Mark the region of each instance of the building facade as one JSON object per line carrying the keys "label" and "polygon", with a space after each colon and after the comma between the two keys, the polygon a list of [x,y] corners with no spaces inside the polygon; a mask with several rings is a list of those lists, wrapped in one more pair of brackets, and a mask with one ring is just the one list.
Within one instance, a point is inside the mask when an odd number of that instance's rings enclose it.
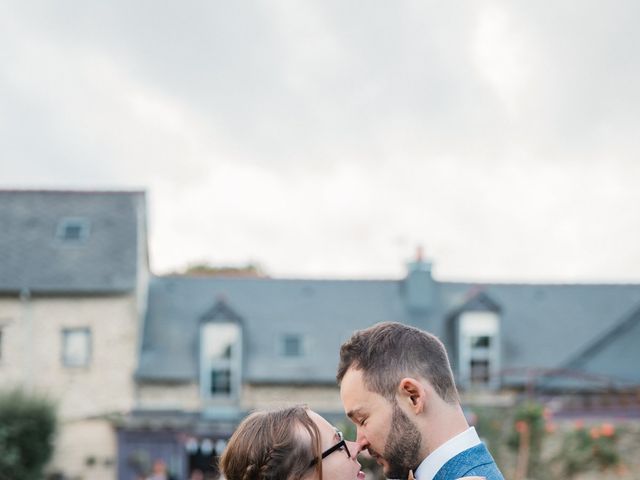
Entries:
{"label": "building facade", "polygon": [[117,466],[117,438],[112,419],[131,411],[135,406],[136,386],[134,377],[139,349],[140,328],[145,316],[148,275],[145,201],[143,192],[85,192],[1,191],[0,196],[0,383],[3,389],[19,388],[45,395],[57,404],[59,421],[55,452],[49,470],[71,478],[114,479]]}
{"label": "building facade", "polygon": [[320,280],[186,276],[154,276],[148,274],[144,195],[139,192],[0,192],[0,383],[46,392],[59,402],[62,424],[51,469],[72,478],[135,479],[145,475],[154,460],[163,459],[177,478],[186,478],[195,467],[216,475],[211,460],[221,449],[239,421],[251,410],[303,402],[336,422],[344,419],[335,380],[339,347],[354,331],[382,321],[398,321],[430,331],[444,340],[465,402],[504,401],[532,387],[553,394],[576,390],[590,395],[601,391],[636,392],[640,381],[640,285],[479,284],[436,281],[429,261],[418,257],[408,264],[404,278],[381,280]]}

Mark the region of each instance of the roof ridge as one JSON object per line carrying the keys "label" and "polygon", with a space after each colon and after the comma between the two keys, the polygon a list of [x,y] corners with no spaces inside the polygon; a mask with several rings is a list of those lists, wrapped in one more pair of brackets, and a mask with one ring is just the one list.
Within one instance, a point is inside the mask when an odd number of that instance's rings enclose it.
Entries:
{"label": "roof ridge", "polygon": [[533,281],[531,282],[509,282],[505,281],[495,282],[467,281],[440,281],[436,280],[437,284],[457,286],[468,286],[491,287],[493,286],[500,287],[504,286],[509,287],[557,287],[615,287],[623,286],[634,287],[640,287],[640,281],[636,282],[628,281],[630,282],[587,282],[589,281],[571,283],[559,281],[557,282],[543,282],[537,283]]}
{"label": "roof ridge", "polygon": [[396,279],[392,278],[327,278],[305,277],[280,277],[268,276],[264,277],[244,276],[235,276],[213,275],[211,276],[195,274],[178,274],[170,273],[168,274],[154,274],[153,277],[160,280],[169,279],[216,279],[228,281],[270,281],[293,282],[315,282],[319,283],[326,282],[341,282],[345,283],[350,282],[398,282],[403,280],[403,278]]}
{"label": "roof ridge", "polygon": [[48,188],[10,188],[8,189],[0,188],[0,193],[40,193],[63,194],[71,193],[72,194],[146,194],[146,189],[142,188],[138,189],[82,189],[66,188],[62,189]]}

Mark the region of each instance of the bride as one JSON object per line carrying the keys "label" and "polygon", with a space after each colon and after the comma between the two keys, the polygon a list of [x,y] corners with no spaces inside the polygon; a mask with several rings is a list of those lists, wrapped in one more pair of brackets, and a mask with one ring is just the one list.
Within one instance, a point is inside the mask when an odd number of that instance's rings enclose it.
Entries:
{"label": "bride", "polygon": [[360,450],[357,443],[344,440],[342,433],[332,426],[320,415],[301,406],[271,411],[262,411],[253,413],[242,422],[232,436],[220,460],[220,466],[225,479],[231,480],[364,480],[365,476],[356,457]]}

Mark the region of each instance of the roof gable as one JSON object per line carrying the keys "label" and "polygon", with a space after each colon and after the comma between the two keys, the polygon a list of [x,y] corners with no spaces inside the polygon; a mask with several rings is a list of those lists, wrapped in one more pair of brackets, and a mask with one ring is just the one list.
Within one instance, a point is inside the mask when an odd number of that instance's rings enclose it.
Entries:
{"label": "roof gable", "polygon": [[469,290],[463,303],[452,309],[448,315],[450,317],[455,317],[466,311],[479,311],[500,312],[501,308],[498,302],[491,297],[484,289],[478,287],[474,287]]}
{"label": "roof gable", "polygon": [[212,307],[202,315],[201,320],[203,322],[222,322],[229,321],[240,324],[242,323],[242,319],[227,303],[224,297],[219,297],[218,299]]}
{"label": "roof gable", "polygon": [[565,368],[572,370],[582,370],[612,377],[618,380],[640,383],[640,372],[637,367],[640,363],[640,307],[636,307],[603,335],[597,338],[567,362]]}

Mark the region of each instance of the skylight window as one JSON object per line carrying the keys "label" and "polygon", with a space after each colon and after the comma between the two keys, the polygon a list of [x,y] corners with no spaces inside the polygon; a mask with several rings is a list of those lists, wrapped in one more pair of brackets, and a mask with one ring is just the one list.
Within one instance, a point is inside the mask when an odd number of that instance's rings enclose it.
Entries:
{"label": "skylight window", "polygon": [[300,357],[304,355],[304,340],[302,336],[297,334],[286,334],[281,337],[281,354],[285,357]]}
{"label": "skylight window", "polygon": [[74,243],[75,242],[83,242],[89,237],[90,223],[87,219],[81,218],[62,218],[58,224],[56,232],[56,238],[64,242]]}

